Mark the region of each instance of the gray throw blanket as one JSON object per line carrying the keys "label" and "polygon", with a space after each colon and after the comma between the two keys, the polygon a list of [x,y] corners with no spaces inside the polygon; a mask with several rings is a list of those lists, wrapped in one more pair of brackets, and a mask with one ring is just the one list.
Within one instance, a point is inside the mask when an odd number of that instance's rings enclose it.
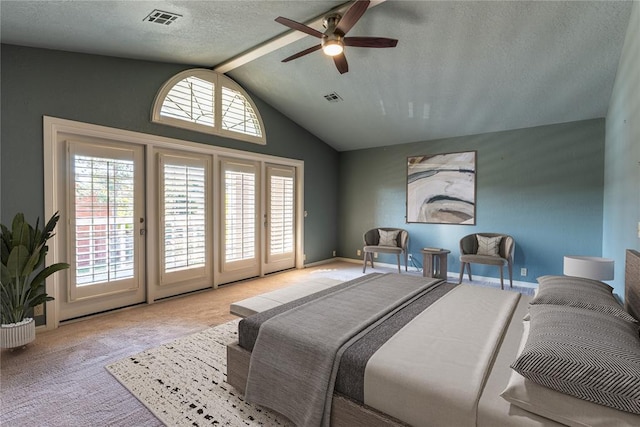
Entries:
{"label": "gray throw blanket", "polygon": [[349,345],[380,322],[426,292],[441,280],[390,274],[381,276],[375,275],[271,318],[262,325],[252,354],[245,396],[248,401],[268,407],[281,413],[299,426],[313,426],[328,425],[333,387],[338,366],[336,362]]}

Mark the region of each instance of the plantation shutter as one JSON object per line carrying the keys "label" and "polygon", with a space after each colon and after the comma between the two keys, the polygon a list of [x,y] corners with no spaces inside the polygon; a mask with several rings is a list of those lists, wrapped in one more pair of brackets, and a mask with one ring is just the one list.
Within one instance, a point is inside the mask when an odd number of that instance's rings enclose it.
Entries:
{"label": "plantation shutter", "polygon": [[208,258],[207,244],[208,226],[207,218],[208,188],[207,180],[208,172],[208,161],[204,158],[164,154],[159,154],[160,194],[160,209],[161,219],[160,224],[161,252],[160,256],[161,272],[161,283],[165,284],[205,275]]}
{"label": "plantation shutter", "polygon": [[163,102],[161,109],[161,116],[182,120],[207,126],[214,127],[215,123],[214,117],[215,89],[214,83],[209,81],[203,80],[196,77],[190,76],[176,83],[169,92]]}
{"label": "plantation shutter", "polygon": [[271,255],[275,255],[292,252],[294,248],[294,181],[293,176],[274,175],[270,173],[270,244],[269,249]]}
{"label": "plantation shutter", "polygon": [[121,279],[132,278],[134,274],[134,172],[134,160],[86,156],[77,154],[73,156],[74,218],[75,277],[77,286],[84,286]]}
{"label": "plantation shutter", "polygon": [[224,162],[223,170],[224,176],[224,262],[228,263],[256,259],[256,254],[256,169],[255,165],[229,162]]}
{"label": "plantation shutter", "polygon": [[223,86],[222,89],[222,129],[257,137],[262,137],[262,132],[258,118],[254,110],[249,102],[243,94],[236,90]]}

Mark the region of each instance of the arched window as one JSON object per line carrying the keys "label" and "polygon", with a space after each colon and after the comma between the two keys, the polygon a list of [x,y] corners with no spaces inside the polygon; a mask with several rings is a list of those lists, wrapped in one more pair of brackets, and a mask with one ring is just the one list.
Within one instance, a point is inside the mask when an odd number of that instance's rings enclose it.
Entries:
{"label": "arched window", "polygon": [[259,144],[266,144],[266,139],[263,122],[254,103],[246,92],[239,85],[229,78],[223,75],[207,69],[191,69],[179,73],[167,81],[160,89],[154,101],[152,113],[152,122],[164,124],[206,133],[214,134]]}

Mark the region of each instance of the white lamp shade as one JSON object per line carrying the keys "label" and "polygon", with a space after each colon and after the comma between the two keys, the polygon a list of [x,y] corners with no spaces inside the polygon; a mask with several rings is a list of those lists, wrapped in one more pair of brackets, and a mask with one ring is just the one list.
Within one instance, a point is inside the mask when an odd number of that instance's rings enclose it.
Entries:
{"label": "white lamp shade", "polygon": [[605,258],[581,256],[564,256],[563,275],[587,278],[597,280],[613,280],[614,276],[614,260]]}

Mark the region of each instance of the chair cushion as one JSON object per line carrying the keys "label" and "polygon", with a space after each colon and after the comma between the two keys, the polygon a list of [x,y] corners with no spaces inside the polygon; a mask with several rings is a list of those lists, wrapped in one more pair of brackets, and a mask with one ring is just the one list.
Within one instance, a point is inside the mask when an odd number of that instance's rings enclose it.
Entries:
{"label": "chair cushion", "polygon": [[466,254],[459,257],[461,262],[482,264],[493,265],[497,265],[502,266],[507,265],[508,261],[505,259],[497,256],[485,255]]}
{"label": "chair cushion", "polygon": [[392,246],[397,247],[397,238],[399,230],[390,231],[386,231],[381,229],[378,230],[380,236],[379,243],[380,246]]}
{"label": "chair cushion", "polygon": [[476,237],[478,242],[478,246],[477,255],[499,256],[499,252],[502,236],[490,237],[484,236],[477,234]]}
{"label": "chair cushion", "polygon": [[402,249],[398,247],[386,246],[365,246],[364,248],[364,252],[368,252],[387,253],[397,254],[402,253]]}

